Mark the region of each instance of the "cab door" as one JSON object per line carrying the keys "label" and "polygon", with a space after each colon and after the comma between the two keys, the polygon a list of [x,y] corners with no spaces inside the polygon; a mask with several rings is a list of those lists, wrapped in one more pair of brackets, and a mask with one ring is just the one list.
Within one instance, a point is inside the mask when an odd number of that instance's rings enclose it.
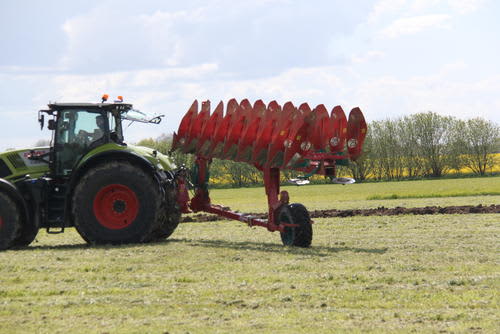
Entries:
{"label": "cab door", "polygon": [[83,155],[92,149],[102,144],[106,143],[109,137],[109,126],[105,111],[98,110],[65,109],[58,112],[54,149],[54,170],[56,175],[63,176],[69,175],[72,171],[75,165]]}

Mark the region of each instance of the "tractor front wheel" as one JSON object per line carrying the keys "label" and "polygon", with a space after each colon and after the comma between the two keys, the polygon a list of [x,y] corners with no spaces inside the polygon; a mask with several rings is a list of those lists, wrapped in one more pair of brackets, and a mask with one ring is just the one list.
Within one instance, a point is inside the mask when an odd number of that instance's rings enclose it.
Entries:
{"label": "tractor front wheel", "polygon": [[0,192],[0,250],[4,250],[9,248],[13,246],[15,241],[18,237],[20,232],[21,224],[21,217],[19,209],[15,202],[8,195],[4,193]]}
{"label": "tractor front wheel", "polygon": [[153,238],[153,231],[158,228],[162,214],[161,196],[159,190],[159,186],[154,179],[140,168],[123,161],[116,161],[96,166],[85,174],[75,188],[72,205],[75,227],[83,238],[91,244],[105,244],[138,243],[148,241]]}
{"label": "tractor front wheel", "polygon": [[311,222],[308,211],[302,204],[296,203],[283,206],[278,216],[279,223],[293,224],[299,226],[286,226],[281,234],[281,238],[284,245],[287,246],[308,247],[311,245],[313,232]]}

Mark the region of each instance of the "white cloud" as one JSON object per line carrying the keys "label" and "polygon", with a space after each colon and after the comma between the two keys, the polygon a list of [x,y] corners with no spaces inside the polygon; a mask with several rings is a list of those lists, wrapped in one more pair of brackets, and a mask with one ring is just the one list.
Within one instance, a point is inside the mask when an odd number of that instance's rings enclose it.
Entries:
{"label": "white cloud", "polygon": [[61,63],[68,70],[82,72],[105,72],[154,68],[163,66],[174,67],[194,66],[203,63],[217,63],[221,70],[238,74],[242,77],[248,75],[255,76],[281,72],[289,66],[310,66],[325,65],[331,61],[327,53],[328,42],[332,37],[345,34],[355,27],[358,22],[345,19],[332,20],[332,15],[343,16],[344,6],[337,6],[331,1],[320,1],[313,6],[303,2],[281,1],[262,1],[254,2],[225,0],[206,3],[190,1],[190,5],[165,5],[155,9],[122,12],[116,11],[111,3],[105,2],[96,8],[66,20],[63,26],[68,42]]}
{"label": "white cloud", "polygon": [[407,17],[427,16],[437,12],[441,12],[451,16],[467,14],[474,12],[483,6],[489,0],[380,0],[374,4],[371,12],[369,13],[367,21],[370,24],[374,24],[378,22],[383,22],[389,20],[396,20]]}
{"label": "white cloud", "polygon": [[351,57],[351,61],[354,63],[364,63],[369,62],[374,60],[378,60],[383,58],[385,54],[384,52],[375,50],[371,50],[363,54],[358,54]]}
{"label": "white cloud", "polygon": [[30,73],[28,74],[37,73],[48,73],[61,72],[65,70],[61,67],[39,66],[17,66],[13,65],[7,66],[1,66],[0,64],[0,73],[11,73],[15,74]]}
{"label": "white cloud", "polygon": [[403,18],[395,20],[394,22],[380,32],[380,35],[384,37],[393,38],[403,35],[415,34],[424,30],[432,28],[448,29],[451,28],[450,22],[451,16],[444,14],[435,14],[433,15],[428,15],[412,17]]}
{"label": "white cloud", "polygon": [[376,21],[389,14],[395,14],[399,13],[402,8],[407,4],[408,0],[379,0],[374,6],[368,17],[368,22],[373,23]]}
{"label": "white cloud", "polygon": [[422,75],[405,78],[399,78],[392,75],[376,78],[372,78],[359,84],[357,91],[353,93],[356,99],[364,106],[369,120],[384,119],[389,116],[398,116],[420,112],[433,111],[445,115],[449,115],[464,119],[478,117],[482,117],[496,122],[500,121],[497,111],[500,106],[500,98],[497,94],[500,89],[500,74],[494,74],[476,81],[462,80],[456,80],[467,67],[461,60],[454,63],[446,64],[436,73],[429,75]]}
{"label": "white cloud", "polygon": [[150,102],[155,100],[153,96],[164,97],[168,95],[173,96],[178,92],[180,85],[187,82],[202,82],[217,72],[217,64],[201,64],[197,66],[179,68],[161,68],[142,70],[114,72],[99,74],[67,74],[55,75],[49,80],[50,84],[40,96],[43,99],[56,99],[60,102],[63,101],[92,101],[99,98],[95,94],[108,93],[113,93],[124,96],[127,98],[141,98],[147,96],[152,97],[143,99]]}
{"label": "white cloud", "polygon": [[[126,137],[132,142],[149,137],[155,137],[175,131],[183,115],[194,99],[202,100],[210,99],[214,106],[220,100],[226,101],[231,98],[269,101],[276,100],[282,104],[289,100],[298,105],[306,101],[313,107],[322,102],[329,109],[340,104],[347,114],[355,105],[361,107],[368,121],[431,110],[439,113],[463,118],[482,117],[499,122],[499,117],[496,111],[500,109],[500,74],[493,74],[474,81],[465,79],[457,80],[469,67],[464,61],[460,60],[443,65],[436,73],[405,78],[394,74],[371,76],[362,75],[363,63],[354,63],[349,67],[328,66],[293,68],[265,78],[239,79],[219,72],[216,65],[208,64],[192,67],[173,69],[154,69],[111,73],[78,75],[33,75],[3,74],[1,80],[7,82],[29,82],[39,89],[38,94],[27,104],[32,112],[21,113],[15,112],[9,114],[6,109],[0,108],[3,120],[14,128],[19,125],[18,131],[0,134],[3,143],[0,150],[8,146],[32,145],[36,140],[48,136],[40,134],[36,124],[36,107],[41,107],[49,101],[97,101],[101,93],[108,93],[112,96],[123,95],[126,101],[145,111],[166,114],[165,121],[158,126],[134,125],[127,129]],[[27,126],[22,127],[19,120],[31,119]]]}
{"label": "white cloud", "polygon": [[486,0],[448,0],[448,4],[452,9],[460,14],[466,14],[475,11],[485,4]]}
{"label": "white cloud", "polygon": [[434,10],[437,8],[449,8],[450,13],[466,14],[473,12],[483,6],[486,0],[415,0],[411,2],[411,8],[416,11]]}

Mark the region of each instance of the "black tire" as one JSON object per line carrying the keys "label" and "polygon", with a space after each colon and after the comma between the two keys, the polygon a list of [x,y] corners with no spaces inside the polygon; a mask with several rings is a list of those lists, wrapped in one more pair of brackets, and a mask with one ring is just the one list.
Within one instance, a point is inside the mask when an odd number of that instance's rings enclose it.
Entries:
{"label": "black tire", "polygon": [[164,205],[162,209],[162,214],[160,218],[160,222],[159,226],[153,233],[154,239],[159,240],[168,238],[175,230],[180,222],[181,216],[181,211],[178,203],[177,202],[177,187],[173,181],[172,184],[168,185],[165,189],[165,200]]}
{"label": "black tire", "polygon": [[310,217],[308,211],[302,204],[296,203],[284,206],[281,210],[278,216],[279,223],[298,224],[298,227],[285,227],[284,232],[280,233],[283,244],[286,246],[309,247],[311,245],[313,233]]}
{"label": "black tire", "polygon": [[19,235],[21,226],[21,216],[19,208],[13,200],[7,194],[0,192],[0,250],[4,250],[10,248],[14,246],[14,242]]}
{"label": "black tire", "polygon": [[161,197],[158,183],[149,175],[140,168],[123,161],[115,161],[96,166],[86,173],[81,179],[75,189],[72,204],[72,209],[75,226],[83,239],[92,244],[116,244],[145,242],[152,239],[154,230],[158,228],[161,215]]}
{"label": "black tire", "polygon": [[34,217],[27,217],[22,221],[19,235],[14,242],[14,247],[25,247],[31,244],[36,237],[38,233],[40,227],[37,219],[33,219]]}

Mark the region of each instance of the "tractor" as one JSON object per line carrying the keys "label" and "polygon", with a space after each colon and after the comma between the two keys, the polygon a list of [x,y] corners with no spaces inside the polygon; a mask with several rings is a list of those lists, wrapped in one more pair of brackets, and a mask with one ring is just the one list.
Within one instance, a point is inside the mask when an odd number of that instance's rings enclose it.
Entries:
{"label": "tractor", "polygon": [[[266,228],[271,232],[278,231],[285,246],[310,247],[313,235],[312,222],[305,205],[291,202],[287,191],[280,191],[281,170],[294,170],[305,174],[289,181],[297,185],[307,185],[309,177],[315,174],[323,175],[335,183],[345,184],[354,183],[353,179],[336,177],[336,166],[345,164],[360,157],[367,129],[363,114],[359,108],[353,108],[347,118],[342,108],[338,105],[329,112],[323,104],[311,109],[306,102],[297,107],[289,101],[281,107],[275,100],[266,105],[261,99],[252,104],[246,99],[239,102],[234,99],[229,100],[224,111],[224,103],[220,102],[212,113],[209,100],[201,103],[201,110],[196,100],[191,105],[173,136],[171,151],[166,155],[151,149],[127,144],[123,137],[122,122],[125,120],[159,124],[162,116],[150,116],[135,109],[120,97],[112,103],[107,103],[108,96],[104,95],[101,103],[50,103],[47,110],[40,110],[38,119],[42,128],[48,115],[48,128],[53,131],[50,147],[11,151],[0,154],[0,249],[27,246],[34,240],[40,228],[46,228],[48,233],[61,233],[67,227],[74,227],[89,244],[141,243],[168,238],[179,224],[181,213],[204,212]],[[262,172],[268,205],[267,219],[230,210],[226,207],[212,203],[209,194],[210,165],[214,158],[244,162],[252,165]],[[190,172],[184,166],[176,167],[169,155],[176,150],[186,154],[195,154],[194,166]],[[188,192],[190,187],[193,194],[191,199]]]}
{"label": "tractor", "polygon": [[40,228],[46,228],[48,233],[61,233],[67,227],[74,227],[89,244],[100,244],[139,243],[168,237],[176,228],[180,219],[180,209],[177,201],[176,168],[170,158],[152,149],[127,144],[123,139],[123,120],[160,124],[161,116],[151,117],[133,108],[132,104],[124,103],[122,97],[111,103],[107,102],[108,96],[104,95],[101,103],[50,103],[47,110],[40,110],[38,119],[42,129],[47,115],[47,126],[53,133],[50,147],[10,151],[0,154],[0,249],[27,246],[34,240]]}

